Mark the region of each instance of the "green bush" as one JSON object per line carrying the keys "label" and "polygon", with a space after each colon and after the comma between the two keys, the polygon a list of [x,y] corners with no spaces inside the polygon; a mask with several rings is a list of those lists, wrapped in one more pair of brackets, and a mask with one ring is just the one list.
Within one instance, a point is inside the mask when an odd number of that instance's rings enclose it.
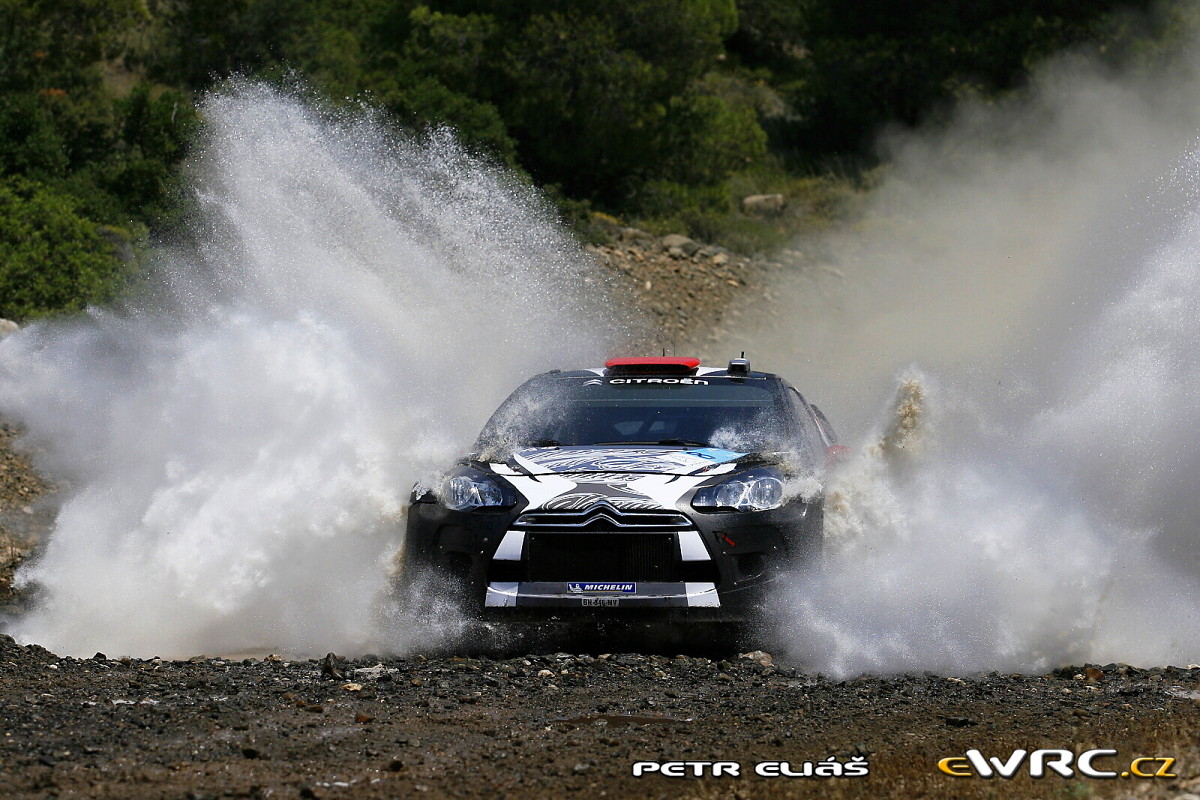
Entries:
{"label": "green bush", "polygon": [[89,304],[111,299],[118,285],[123,265],[117,254],[114,240],[120,241],[118,235],[109,228],[106,234],[95,222],[79,214],[76,202],[72,198],[32,181],[10,179],[0,183],[0,317],[18,320],[24,320],[58,311],[79,311]]}
{"label": "green bush", "polygon": [[[1108,63],[1156,66],[1186,43],[1199,13],[1188,0],[986,0],[967,4],[919,0],[620,0],[589,4],[541,0],[0,0],[0,184],[3,188],[3,313],[23,317],[80,306],[105,296],[118,281],[112,245],[97,226],[135,232],[181,224],[188,209],[177,170],[198,120],[191,95],[232,74],[305,81],[314,94],[351,105],[368,101],[384,116],[416,131],[449,124],[468,147],[493,157],[548,190],[563,215],[590,239],[606,237],[607,213],[660,233],[679,232],[745,252],[760,251],[851,217],[877,159],[873,137],[884,126],[929,124],[965,94],[988,99],[1020,87],[1039,61],[1070,46],[1103,53]],[[765,216],[743,213],[743,196],[778,192],[788,199],[785,210]],[[1161,7],[1155,16],[1137,13],[1153,4]]]}

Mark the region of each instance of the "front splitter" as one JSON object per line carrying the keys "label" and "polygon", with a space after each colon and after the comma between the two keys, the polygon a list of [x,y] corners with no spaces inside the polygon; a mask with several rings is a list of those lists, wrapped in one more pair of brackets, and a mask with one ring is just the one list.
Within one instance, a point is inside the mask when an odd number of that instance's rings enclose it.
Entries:
{"label": "front splitter", "polygon": [[595,582],[491,582],[487,588],[484,605],[488,608],[671,608],[721,607],[721,602],[714,583],[655,582],[650,583],[634,582],[605,583]]}

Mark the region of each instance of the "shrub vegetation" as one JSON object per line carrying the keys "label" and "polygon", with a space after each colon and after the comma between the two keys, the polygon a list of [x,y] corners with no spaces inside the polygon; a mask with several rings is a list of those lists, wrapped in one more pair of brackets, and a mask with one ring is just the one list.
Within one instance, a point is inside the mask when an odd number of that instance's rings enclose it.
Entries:
{"label": "shrub vegetation", "polygon": [[[1085,47],[1113,58],[1154,58],[1183,26],[1181,13],[1159,13],[1153,26],[1135,13],[1147,0],[980,0],[968,4],[929,0],[612,0],[600,3],[553,0],[26,0],[0,0],[0,315],[19,319],[79,307],[109,295],[122,272],[118,255],[170,221],[172,185],[197,122],[196,97],[214,82],[234,73],[271,79],[297,72],[325,97],[364,99],[409,129],[449,123],[463,140],[546,188],[572,219],[603,211],[658,231],[680,231],[748,251],[775,246],[799,225],[823,224],[854,204],[847,202],[875,165],[871,142],[883,126],[926,123],[963,95],[993,96],[1019,88],[1036,62],[1067,47]],[[803,213],[756,219],[741,212],[740,197],[759,192],[784,192]]]}

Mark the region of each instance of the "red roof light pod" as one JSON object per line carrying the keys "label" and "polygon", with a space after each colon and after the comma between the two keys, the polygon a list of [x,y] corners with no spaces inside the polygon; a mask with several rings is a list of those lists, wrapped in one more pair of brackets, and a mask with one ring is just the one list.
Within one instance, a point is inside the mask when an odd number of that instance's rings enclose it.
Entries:
{"label": "red roof light pod", "polygon": [[643,365],[648,366],[671,365],[685,366],[689,369],[697,369],[702,361],[694,357],[615,357],[605,361],[605,367],[610,368],[621,366]]}
{"label": "red roof light pod", "polygon": [[626,374],[651,375],[655,374],[666,375],[689,375],[694,373],[701,363],[700,358],[688,357],[617,357],[606,360],[605,365],[609,374],[613,375]]}

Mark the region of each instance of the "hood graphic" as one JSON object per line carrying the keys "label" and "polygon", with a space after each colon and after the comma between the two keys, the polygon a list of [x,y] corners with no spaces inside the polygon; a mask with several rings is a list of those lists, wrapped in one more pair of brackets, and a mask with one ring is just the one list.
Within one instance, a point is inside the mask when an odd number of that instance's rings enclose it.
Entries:
{"label": "hood graphic", "polygon": [[507,479],[528,501],[527,511],[541,509],[562,511],[583,510],[602,502],[622,510],[673,509],[683,494],[711,477],[735,469],[731,462],[747,454],[710,448],[682,449],[675,447],[628,447],[588,447],[534,448],[518,451],[506,464],[492,463],[492,468]]}
{"label": "hood graphic", "polygon": [[573,473],[640,473],[678,475],[692,475],[709,471],[714,467],[740,458],[747,454],[713,448],[682,449],[669,446],[641,446],[607,447],[580,446],[576,447],[532,448],[519,451],[510,459],[509,465],[521,471],[535,475]]}

